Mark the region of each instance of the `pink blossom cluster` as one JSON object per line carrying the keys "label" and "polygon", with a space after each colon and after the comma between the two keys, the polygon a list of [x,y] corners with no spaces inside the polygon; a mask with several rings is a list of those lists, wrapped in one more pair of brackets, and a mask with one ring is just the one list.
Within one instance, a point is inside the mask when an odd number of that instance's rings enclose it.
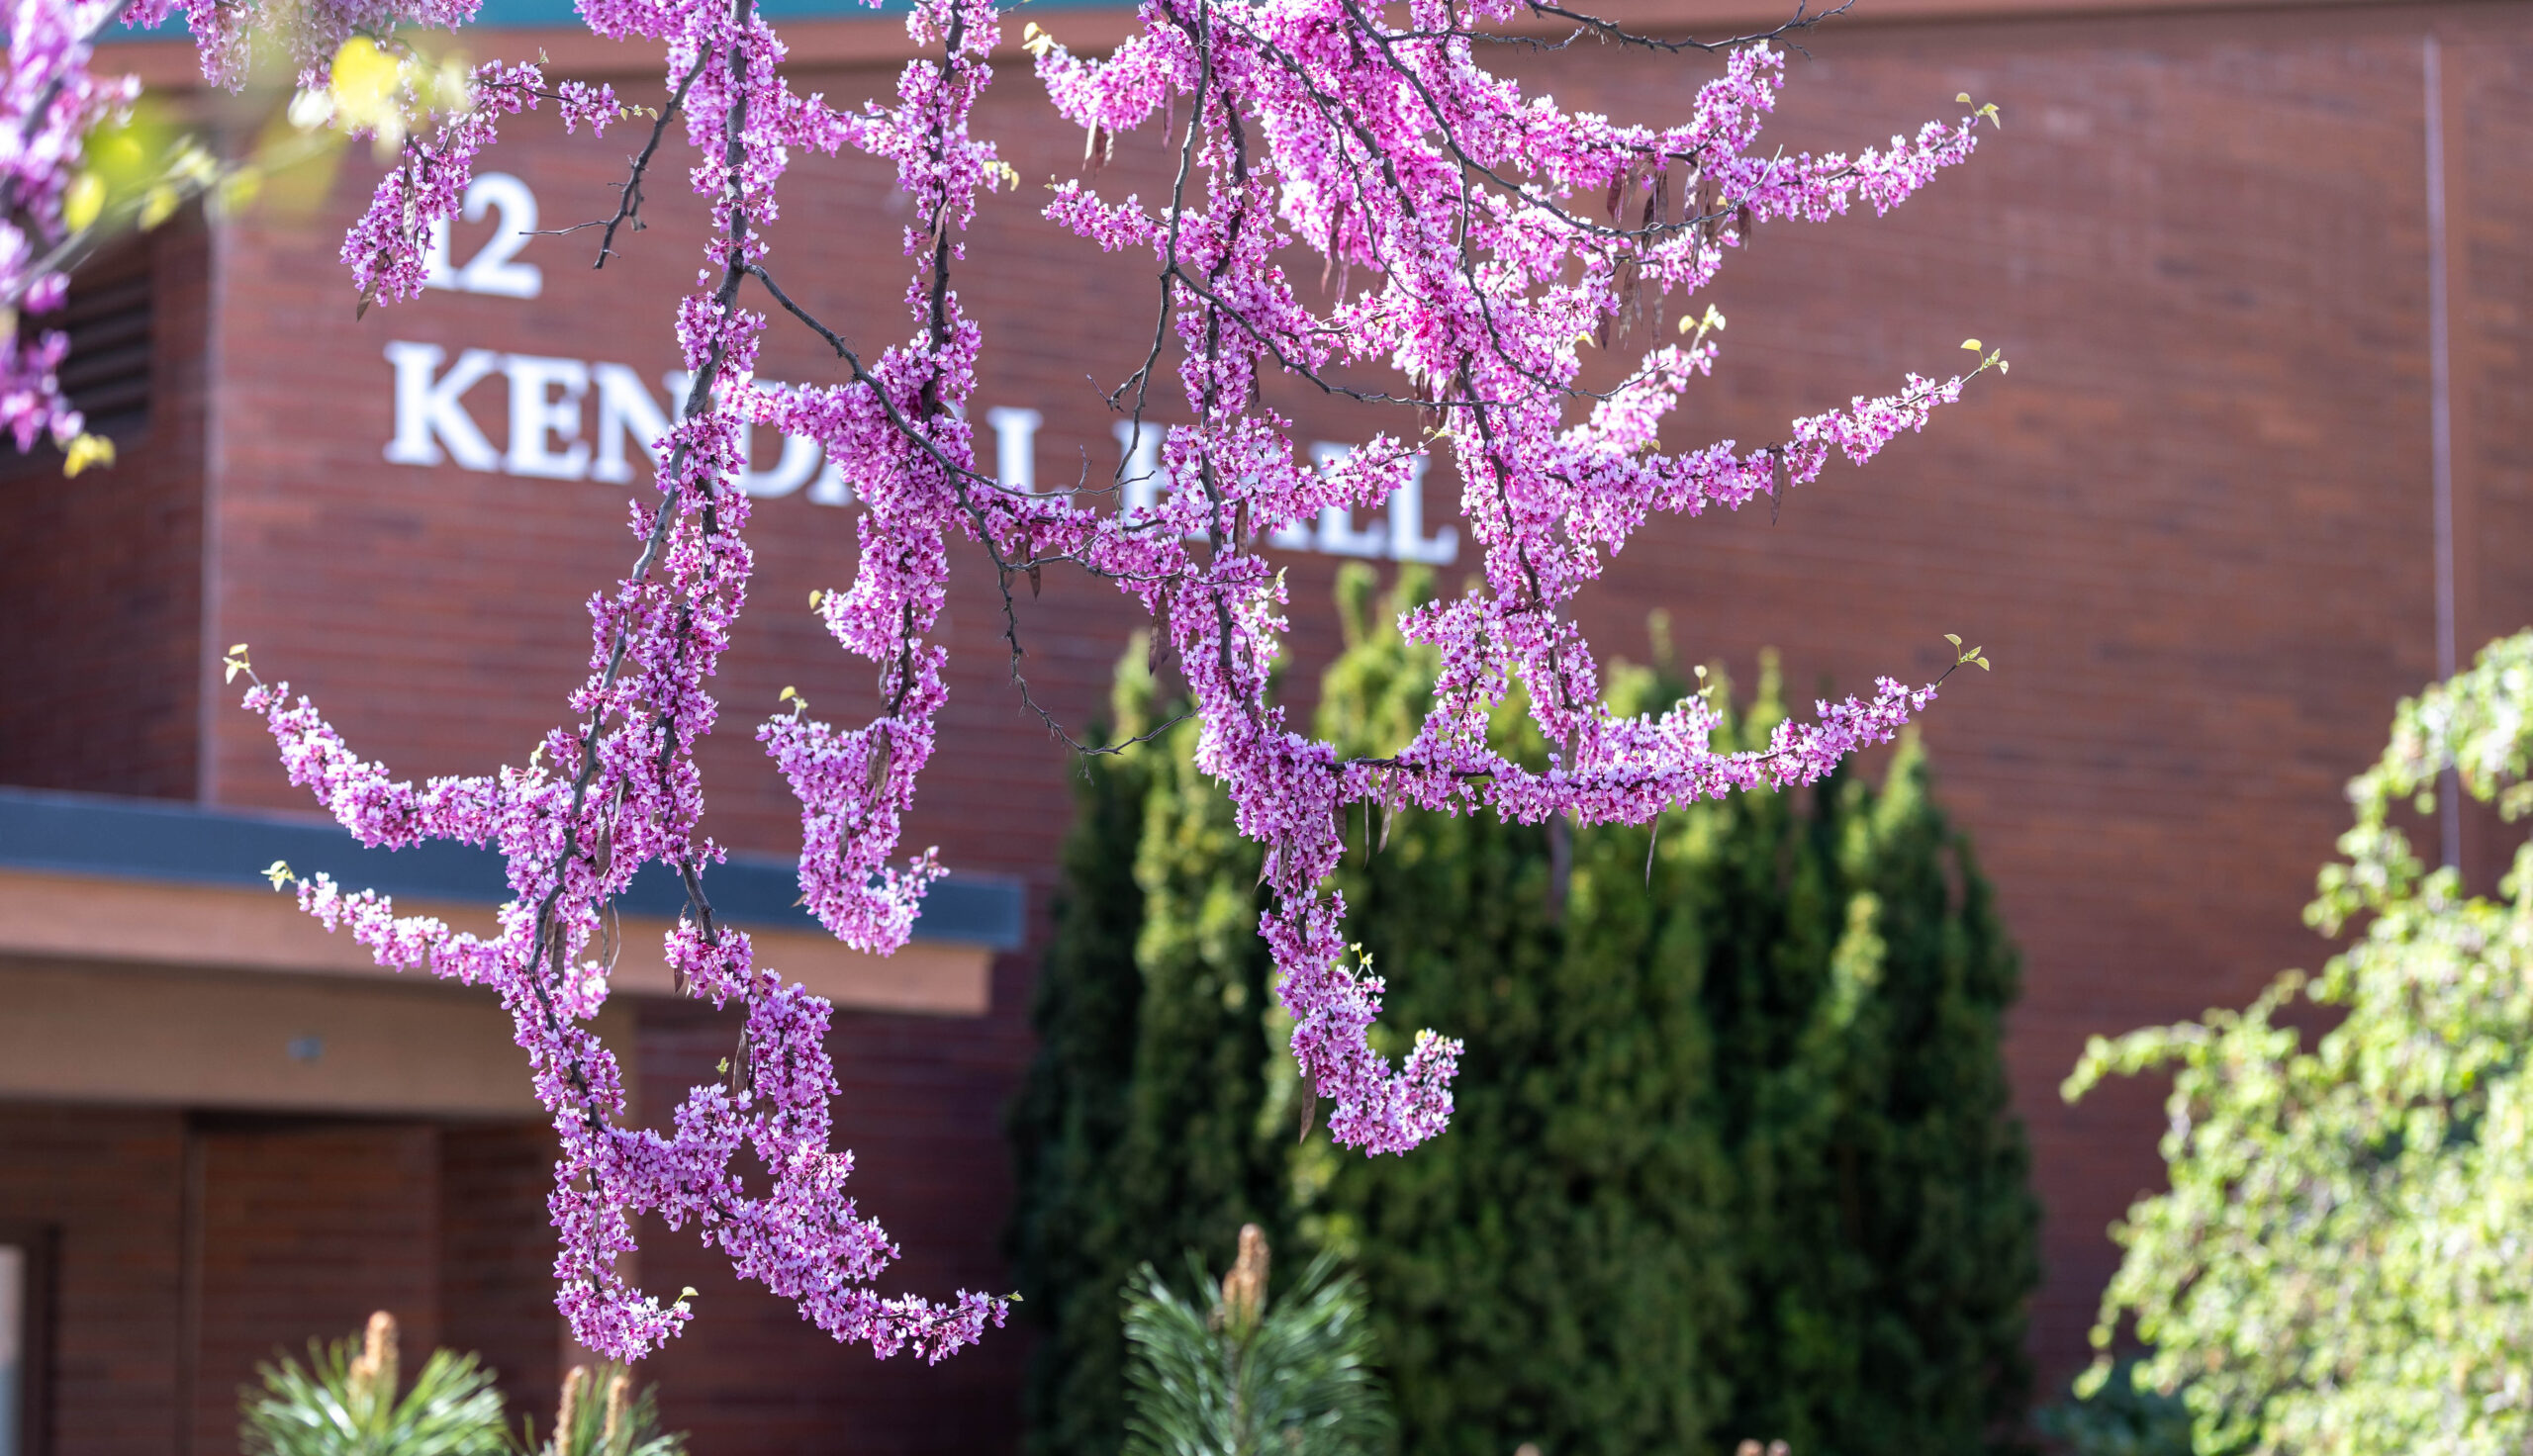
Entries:
{"label": "pink blossom cluster", "polygon": [[[385,299],[409,300],[420,296],[428,272],[426,250],[433,226],[453,221],[460,211],[478,153],[496,140],[499,118],[538,108],[541,99],[553,99],[568,133],[586,125],[595,136],[623,114],[610,89],[568,80],[548,90],[539,65],[496,62],[475,66],[459,104],[448,107],[431,145],[406,147],[373,193],[371,204],[347,233],[339,256],[350,268],[364,304]],[[408,79],[395,114],[433,118],[441,109]]]}
{"label": "pink blossom cluster", "polygon": [[199,52],[206,78],[223,85],[241,85],[259,53],[274,54],[297,69],[304,84],[324,81],[327,64],[344,42],[356,36],[388,37],[405,25],[452,29],[473,20],[481,0],[130,0],[122,18],[134,28],[153,27],[180,10]]}
{"label": "pink blossom cluster", "polygon": [[[1890,738],[1936,690],[1885,679],[1751,752],[1718,753],[1703,698],[1641,718],[1610,710],[1573,605],[1650,512],[1735,507],[1816,480],[1834,454],[1861,463],[1961,394],[1961,376],[1793,420],[1783,442],[1665,450],[1660,430],[1717,344],[1658,341],[1661,320],[1764,224],[1890,208],[1973,149],[1975,114],[1853,155],[1785,155],[1759,143],[1785,68],[1765,41],[1736,46],[1676,126],[1628,126],[1531,94],[1479,64],[1481,32],[1521,20],[1521,0],[1142,0],[1140,30],[1105,57],[1079,57],[1031,28],[1038,79],[1096,160],[1127,130],[1162,128],[1176,173],[1166,199],[1103,196],[1089,179],[1059,184],[1045,215],[1102,249],[1149,255],[1157,271],[1152,354],[1111,403],[1163,438],[1154,504],[1125,512],[1098,491],[1029,494],[979,471],[966,414],[984,336],[952,285],[981,196],[1018,178],[969,127],[1002,30],[997,0],[916,0],[895,98],[846,111],[785,83],[781,41],[747,0],[580,0],[595,33],[662,44],[671,100],[659,129],[681,122],[712,235],[674,320],[693,382],[651,500],[632,507],[639,559],[612,592],[594,596],[590,675],[527,768],[415,786],[351,753],[312,706],[278,686],[253,688],[290,774],[366,843],[396,847],[434,837],[500,850],[514,896],[487,940],[317,879],[299,887],[307,911],[355,935],[382,959],[496,988],[511,1010],[564,1147],[553,1197],[562,1305],[582,1342],[626,1359],[655,1347],[690,1316],[621,1278],[638,1213],[689,1226],[837,1337],[940,1357],[1003,1317],[998,1298],[884,1299],[872,1287],[897,1250],[844,1193],[851,1157],[829,1147],[828,1005],[753,962],[748,938],[711,915],[694,745],[718,715],[707,684],[747,591],[741,427],[760,423],[820,440],[861,505],[856,572],[812,606],[840,647],[875,666],[883,711],[859,727],[829,724],[796,701],[757,734],[801,804],[803,901],[837,937],[876,954],[901,946],[941,865],[931,852],[900,859],[899,838],[947,697],[937,626],[954,543],[985,551],[1001,585],[1020,693],[1022,584],[1061,563],[1112,582],[1150,612],[1203,718],[1197,763],[1225,786],[1273,893],[1264,918],[1298,1057],[1338,1141],[1373,1152],[1404,1151],[1447,1126],[1459,1044],[1428,1030],[1395,1066],[1372,1046],[1384,985],[1346,951],[1344,899],[1326,886],[1356,805],[1633,824],[1735,789],[1814,781],[1854,749]],[[1266,538],[1329,507],[1375,507],[1448,445],[1483,575],[1465,593],[1407,611],[1402,628],[1441,652],[1435,703],[1414,739],[1391,757],[1350,759],[1293,727],[1269,690],[1287,605]],[[891,161],[909,203],[908,338],[872,352],[833,332],[779,284],[763,232],[792,158],[850,147]],[[662,951],[691,994],[747,1012],[723,1081],[694,1089],[665,1129],[627,1128],[619,1066],[591,1031],[616,952],[612,899],[651,862],[684,877],[691,905]],[[365,298],[411,297],[432,221],[450,215],[500,118],[549,98],[593,129],[620,115],[611,96],[492,64],[455,108],[413,94],[403,153],[343,247]],[[1340,463],[1313,465],[1261,391],[1279,376],[1394,410],[1395,425]],[[779,310],[833,346],[835,383],[775,391],[752,382],[757,341]],[[463,0],[385,12],[354,0],[317,0],[304,54],[400,18],[455,24]],[[1488,747],[1487,717],[1519,685],[1553,753],[1533,770]],[[212,74],[236,74],[243,10],[188,0]],[[1188,423],[1146,424],[1164,364],[1175,367]],[[1627,361],[1618,347],[1649,327],[1658,337]],[[618,217],[635,215],[645,149]]]}
{"label": "pink blossom cluster", "polygon": [[8,9],[8,75],[0,90],[0,318],[7,321],[0,339],[0,425],[24,452],[42,438],[67,448],[83,431],[84,419],[62,395],[56,375],[69,346],[65,333],[42,324],[66,302],[67,268],[82,231],[63,217],[65,194],[82,166],[85,138],[92,128],[128,107],[140,88],[128,77],[101,80],[90,72],[94,41],[122,11],[120,0],[13,0]]}
{"label": "pink blossom cluster", "polygon": [[[527,768],[414,786],[353,754],[307,700],[258,682],[245,701],[267,718],[288,773],[366,844],[395,848],[433,838],[495,848],[505,857],[512,894],[493,938],[470,935],[318,876],[299,885],[304,909],[359,938],[383,961],[496,988],[513,1015],[563,1148],[549,1210],[561,1234],[559,1303],[583,1344],[626,1360],[645,1354],[691,1320],[689,1305],[635,1289],[621,1272],[638,1215],[652,1213],[723,1249],[740,1275],[763,1283],[838,1338],[941,1359],[1005,1318],[1007,1298],[963,1291],[947,1302],[882,1296],[874,1286],[899,1250],[846,1193],[852,1155],[829,1145],[836,1081],[823,1045],[831,1006],[754,960],[748,936],[715,920],[703,880],[722,851],[700,831],[703,795],[693,748],[718,717],[707,683],[746,596],[748,499],[734,490],[743,426],[776,405],[750,382],[765,316],[737,306],[749,279],[769,280],[760,226],[775,217],[774,191],[794,146],[895,146],[963,221],[976,169],[965,159],[964,115],[982,81],[929,84],[911,71],[901,112],[845,116],[788,91],[777,70],[781,43],[747,5],[589,5],[588,20],[604,34],[663,40],[713,230],[700,282],[675,314],[692,387],[663,448],[658,500],[632,507],[639,559],[613,592],[593,597],[590,675]],[[854,944],[885,953],[903,943],[936,865],[928,854],[903,870],[881,867],[928,748],[940,697],[938,651],[919,647],[939,592],[922,571],[872,572],[827,614],[850,646],[856,614],[875,601],[905,644],[895,715],[856,735],[793,716],[763,730],[804,801],[803,882],[814,908]],[[742,1004],[745,1024],[720,1081],[694,1088],[664,1129],[630,1127],[618,1063],[591,1030],[620,947],[612,903],[645,863],[666,864],[687,883],[691,903],[662,948],[681,988],[716,1006]],[[364,297],[389,302],[418,292],[430,222],[451,214],[500,118],[554,98],[569,124],[603,125],[621,114],[606,92],[546,84],[536,67],[493,64],[474,72],[470,104],[438,114],[416,95],[414,136],[344,245]],[[966,354],[935,344],[893,352],[881,366],[963,468],[968,450],[952,410],[965,395],[975,329],[951,325]],[[992,45],[991,17],[981,7],[973,43],[951,48],[964,61]],[[884,475],[867,483],[871,500],[893,500]],[[896,539],[923,551],[920,528]]]}

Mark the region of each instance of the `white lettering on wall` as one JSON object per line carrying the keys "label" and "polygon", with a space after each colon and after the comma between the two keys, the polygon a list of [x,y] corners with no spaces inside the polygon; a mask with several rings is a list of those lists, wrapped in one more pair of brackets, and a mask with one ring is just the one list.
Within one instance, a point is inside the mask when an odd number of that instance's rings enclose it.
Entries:
{"label": "white lettering on wall", "polygon": [[839,506],[852,504],[854,498],[838,464],[830,458],[811,485],[807,497],[812,503]]}
{"label": "white lettering on wall", "polygon": [[[1339,505],[1323,506],[1316,518],[1287,522],[1269,534],[1269,544],[1282,548],[1360,558],[1379,558],[1436,565],[1446,565],[1457,559],[1457,528],[1447,526],[1428,537],[1423,530],[1422,493],[1431,458],[1421,453],[1410,460],[1408,481],[1387,497],[1384,520],[1362,528],[1355,527],[1352,509]],[[1351,455],[1355,447],[1324,441],[1310,447],[1314,463],[1324,472]]]}
{"label": "white lettering on wall", "polygon": [[1040,410],[995,407],[986,411],[986,420],[996,439],[996,480],[1007,490],[1034,493],[1034,439],[1043,418]]}
{"label": "white lettering on wall", "polygon": [[[797,492],[817,470],[821,453],[818,442],[808,437],[786,436],[780,457],[771,472],[744,468],[737,483],[742,493],[756,499],[777,499]],[[663,376],[674,417],[682,419],[694,379],[691,373],[680,371]],[[739,425],[737,448],[742,460],[753,459],[754,423],[742,420]],[[757,383],[773,392],[785,389],[783,385],[759,379]]]}
{"label": "white lettering on wall", "polygon": [[[1429,536],[1423,530],[1422,490],[1431,459],[1420,453],[1409,462],[1409,481],[1387,498],[1385,521],[1358,529],[1351,511],[1341,506],[1325,506],[1316,516],[1286,522],[1268,531],[1267,544],[1278,549],[1364,558],[1378,558],[1443,565],[1457,559],[1457,529],[1447,525]],[[1160,456],[1166,426],[1118,420],[1111,431],[1123,458],[1120,511],[1129,519],[1150,514],[1157,507],[1163,483]],[[1310,447],[1315,465],[1323,471],[1349,456],[1355,447],[1323,440]]]}
{"label": "white lettering on wall", "polygon": [[[1322,553],[1359,558],[1378,558],[1386,554],[1389,543],[1386,527],[1379,525],[1360,530],[1354,528],[1351,507],[1340,504],[1322,506],[1319,514],[1315,547]],[[1324,441],[1313,444],[1310,452],[1317,468],[1324,474],[1353,454],[1353,447]]]}
{"label": "white lettering on wall", "polygon": [[390,341],[385,354],[395,368],[396,430],[384,454],[395,463],[429,466],[451,457],[463,468],[484,473],[498,469],[500,457],[461,407],[461,396],[500,366],[501,357],[486,349],[468,349],[436,381],[431,374],[446,354],[438,345]]}
{"label": "white lettering on wall", "polygon": [[511,405],[511,434],[504,469],[512,475],[575,481],[589,474],[591,446],[579,438],[591,371],[579,360],[513,354],[506,359]]}
{"label": "white lettering on wall", "polygon": [[[441,371],[447,352],[439,345],[396,340],[384,351],[395,372],[395,431],[384,453],[389,461],[425,467],[452,461],[464,469],[541,479],[630,483],[634,446],[661,464],[657,446],[680,415],[691,376],[679,371],[663,376],[666,405],[626,365],[468,349]],[[1268,532],[1267,543],[1279,549],[1442,565],[1457,559],[1458,532],[1449,524],[1427,535],[1423,522],[1422,485],[1431,461],[1419,454],[1409,464],[1409,480],[1388,497],[1382,517],[1359,527],[1350,508],[1333,505]],[[803,491],[811,503],[842,507],[855,499],[840,467],[809,437],[788,436],[770,469],[745,469],[737,487],[755,499],[780,499]],[[1125,459],[1122,510],[1129,517],[1150,513],[1160,500],[1162,425],[1119,422],[1113,431]],[[997,481],[1011,490],[1034,490],[1034,442],[1044,415],[1035,410],[995,408],[985,413],[995,439]],[[498,371],[508,378],[509,418],[508,450],[496,450],[463,407],[466,393]],[[1354,446],[1318,441],[1310,453],[1322,471],[1347,458]],[[591,395],[596,394],[597,430],[585,439],[582,425]],[[741,425],[740,448],[750,451],[754,427]]]}
{"label": "white lettering on wall", "polygon": [[1387,553],[1394,560],[1444,566],[1456,560],[1458,540],[1457,527],[1446,524],[1429,537],[1423,533],[1423,483],[1431,462],[1428,456],[1420,454],[1412,459],[1408,483],[1389,497],[1386,506],[1389,527]]}
{"label": "white lettering on wall", "polygon": [[[739,484],[743,493],[757,499],[779,499],[799,490],[818,469],[822,452],[816,440],[800,436],[786,436],[780,457],[772,471],[759,472],[752,469],[742,473]],[[745,450],[750,442],[751,425],[741,424],[741,450]]]}
{"label": "white lettering on wall", "polygon": [[470,223],[482,222],[489,211],[500,215],[492,236],[464,266],[452,268],[450,261],[450,228],[444,219],[433,225],[426,253],[425,287],[521,299],[537,297],[541,290],[541,271],[536,264],[514,261],[537,227],[538,209],[532,193],[519,178],[506,173],[488,172],[474,175],[462,199],[462,216]]}
{"label": "white lettering on wall", "polygon": [[[649,456],[654,470],[664,462],[659,445],[683,413],[690,375],[665,374],[666,404],[626,365],[467,348],[451,363],[440,345],[395,340],[384,351],[394,371],[395,426],[384,455],[391,462],[424,467],[451,462],[466,470],[538,479],[629,484],[634,478],[632,446]],[[434,225],[426,253],[427,287],[516,299],[538,297],[542,270],[518,257],[537,226],[538,206],[528,185],[510,173],[488,172],[474,176],[462,200],[462,217],[471,224],[497,218],[492,235],[468,262],[453,264],[449,224]],[[1420,454],[1411,463],[1408,482],[1388,497],[1384,518],[1359,528],[1349,508],[1334,505],[1270,531],[1267,543],[1279,549],[1448,565],[1458,555],[1455,527],[1424,534],[1421,487],[1430,461]],[[844,506],[856,499],[841,466],[808,437],[787,436],[771,469],[744,468],[736,485],[753,499],[779,499],[802,492],[815,505]],[[1165,479],[1160,458],[1167,426],[1120,420],[1112,431],[1124,459],[1120,511],[1130,519],[1157,508]],[[984,420],[994,437],[996,482],[1010,491],[1035,492],[1035,439],[1045,419],[1040,410],[1005,407],[986,410]],[[508,449],[496,450],[464,407],[468,393],[497,371],[508,379]],[[1354,447],[1322,441],[1310,449],[1323,472],[1350,455]],[[582,434],[591,395],[598,409],[594,434]],[[753,427],[742,424],[738,449],[750,459]]]}
{"label": "white lettering on wall", "polygon": [[1166,428],[1158,424],[1117,421],[1111,431],[1126,461],[1122,473],[1120,512],[1129,519],[1151,513],[1159,504],[1160,477],[1160,449],[1166,434]]}
{"label": "white lettering on wall", "polygon": [[1318,549],[1315,519],[1306,517],[1288,521],[1270,531],[1267,538],[1268,544],[1279,549],[1298,551],[1314,551]]}
{"label": "white lettering on wall", "polygon": [[[633,478],[625,447],[628,440],[651,456],[655,469],[662,461],[654,446],[670,430],[670,418],[632,370],[620,364],[597,363],[590,370],[598,389],[599,407],[596,461],[590,472],[591,478],[607,483],[629,483]],[[683,404],[673,393],[672,405]]]}

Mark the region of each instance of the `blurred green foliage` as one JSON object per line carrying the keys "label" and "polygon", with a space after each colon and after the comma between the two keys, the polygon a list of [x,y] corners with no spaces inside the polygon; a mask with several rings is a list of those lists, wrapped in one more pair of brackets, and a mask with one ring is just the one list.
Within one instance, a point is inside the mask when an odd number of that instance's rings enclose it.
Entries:
{"label": "blurred green foliage", "polygon": [[[1341,880],[1354,937],[1387,982],[1386,1050],[1429,1025],[1467,1041],[1451,1131],[1404,1157],[1365,1159],[1311,1134],[1258,936],[1257,851],[1237,838],[1222,794],[1193,771],[1193,723],[1118,757],[1087,760],[1055,941],[1038,992],[1039,1056],[1012,1119],[1022,1193],[1012,1240],[1027,1304],[1045,1329],[1031,1385],[1031,1456],[1117,1456],[1124,1430],[1117,1294],[1137,1266],[1222,1245],[1242,1222],[1349,1257],[1366,1285],[1406,1450],[1417,1456],[1502,1456],[1527,1442],[1548,1456],[1728,1447],[1738,1437],[1784,1438],[1803,1454],[1985,1452],[2010,1439],[2025,1391],[2022,1302],[2036,1279],[2036,1213],[1998,1047],[2017,963],[1968,847],[1931,802],[1923,752],[1904,744],[1876,787],[1851,772],[1804,793],[1739,795],[1666,815],[1656,831],[1402,811],[1391,824],[1356,813]],[[1436,658],[1391,625],[1431,585],[1411,569],[1377,610],[1371,572],[1357,567],[1340,581],[1347,648],[1323,679],[1317,728],[1347,753],[1394,753],[1429,704]],[[1704,678],[1726,715],[1721,747],[1760,743],[1783,712],[1772,665],[1743,708],[1716,671]],[[1165,718],[1139,647],[1120,668],[1115,729],[1130,737]],[[1686,686],[1678,673],[1617,666],[1606,677],[1621,711],[1656,711]],[[1495,714],[1494,740],[1534,764],[1546,750],[1518,698]]]}
{"label": "blurred green foliage", "polygon": [[374,1313],[363,1334],[324,1344],[311,1341],[307,1366],[287,1356],[258,1368],[260,1384],[240,1388],[241,1447],[246,1456],[684,1456],[687,1436],[659,1430],[655,1386],[634,1391],[628,1368],[612,1363],[573,1367],[564,1384],[553,1429],[539,1442],[531,1418],[510,1433],[495,1374],[472,1353],[435,1350],[400,1399],[398,1324],[391,1314]]}
{"label": "blurred green foliage", "polygon": [[2142,1379],[2136,1360],[2124,1359],[2110,1367],[2105,1378],[2083,1380],[2066,1400],[2035,1412],[2034,1427],[2066,1456],[2196,1456],[2190,1408],[2179,1396],[2164,1393]]}

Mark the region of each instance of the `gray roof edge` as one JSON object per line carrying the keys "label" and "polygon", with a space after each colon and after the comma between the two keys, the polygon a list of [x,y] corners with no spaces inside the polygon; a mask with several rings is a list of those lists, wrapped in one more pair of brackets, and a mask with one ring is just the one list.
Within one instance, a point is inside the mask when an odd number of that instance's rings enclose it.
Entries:
{"label": "gray roof edge", "polygon": [[[494,851],[434,841],[400,851],[369,849],[328,818],[176,801],[0,785],[0,868],[242,888],[263,887],[265,866],[282,860],[300,873],[328,872],[344,885],[378,888],[382,893],[495,904],[509,897],[501,861]],[[928,890],[913,938],[1015,950],[1025,941],[1026,889],[1015,877],[961,873],[939,880]],[[705,881],[716,915],[734,924],[786,930],[817,930],[817,922],[799,904],[796,865],[779,857],[732,852]],[[687,904],[684,890],[662,865],[646,865],[617,902],[628,913],[674,917]]]}

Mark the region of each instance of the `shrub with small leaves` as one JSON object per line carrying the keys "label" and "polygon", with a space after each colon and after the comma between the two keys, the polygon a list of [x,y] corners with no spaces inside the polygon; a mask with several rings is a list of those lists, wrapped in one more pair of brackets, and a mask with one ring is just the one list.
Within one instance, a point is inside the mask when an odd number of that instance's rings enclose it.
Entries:
{"label": "shrub with small leaves", "polygon": [[[2442,775],[2515,824],[2533,810],[2533,631],[2489,644],[2470,670],[2399,704],[2382,760],[2348,785],[2355,818],[2305,916],[2324,935],[2354,934],[2316,977],[2287,971],[2248,1007],[2091,1044],[2064,1091],[2074,1099],[2104,1075],[2169,1069],[2168,1191],[2138,1202],[2114,1231],[2126,1254],[2106,1295],[2095,1341],[2107,1348],[2125,1320],[2151,1347],[2143,1378],[2188,1403],[2200,1452],[2239,1448],[2362,1456],[2496,1456],[2533,1447],[2533,1284],[2525,1276],[2533,1218],[2533,1085],[2524,1048],[2533,1044],[2533,844],[2519,844],[2496,897],[2472,894],[2457,867],[2428,868],[2402,826],[2402,810],[2434,813]],[[2311,1040],[2295,1023],[2328,1018],[2329,1031]]]}
{"label": "shrub with small leaves", "polygon": [[506,1450],[503,1405],[491,1372],[472,1353],[434,1351],[400,1401],[398,1397],[398,1331],[394,1317],[382,1310],[371,1317],[364,1334],[321,1345],[312,1340],[306,1367],[287,1356],[258,1368],[263,1389],[241,1388],[241,1447],[247,1456],[503,1456]]}

